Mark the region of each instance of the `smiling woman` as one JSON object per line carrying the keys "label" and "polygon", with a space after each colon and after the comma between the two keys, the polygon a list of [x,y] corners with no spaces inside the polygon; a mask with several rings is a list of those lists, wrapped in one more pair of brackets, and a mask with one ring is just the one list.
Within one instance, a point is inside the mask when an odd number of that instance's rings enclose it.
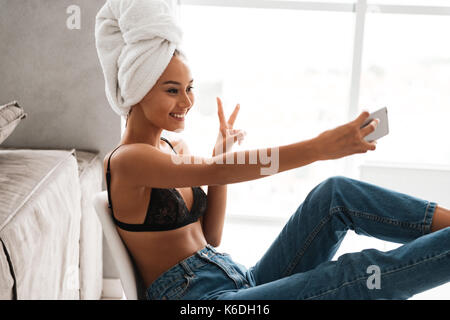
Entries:
{"label": "smiling woman", "polygon": [[[166,70],[164,79],[160,78],[155,85],[139,103],[131,107],[127,115],[126,126],[127,126],[130,115],[132,111],[136,106],[141,107],[146,104],[161,104],[162,95],[172,97],[176,97],[181,89],[182,91],[184,83],[173,80],[164,80],[167,79],[178,79],[180,76],[179,72],[180,66],[188,78],[190,76],[190,72],[186,65],[187,61],[180,51],[175,49],[173,57],[177,59],[173,59],[172,67]],[[185,89],[187,93],[184,99],[185,99],[179,106],[185,109],[176,109],[167,114],[178,121],[182,122],[184,121],[184,117],[190,109],[194,103],[194,96],[192,91],[193,87],[192,84],[194,80],[192,78],[187,84]],[[180,132],[183,129],[178,128],[172,131]]]}
{"label": "smiling woman", "polygon": [[[163,128],[169,131],[182,132],[185,125],[184,120],[194,103],[194,96],[191,84],[193,81],[190,71],[184,59],[180,56],[179,52],[175,50],[172,58],[165,71],[148,93],[135,105],[130,108],[130,112],[127,123],[128,128],[128,120],[132,125],[133,129],[125,132],[123,137],[123,141],[130,141],[148,143],[155,145],[161,133]],[[149,125],[160,130],[148,130]],[[138,109],[132,113],[131,113],[133,109]]]}
{"label": "smiling woman", "polygon": [[[185,121],[171,114],[186,116],[195,103],[191,86],[193,78],[186,60],[176,50],[177,37],[161,31],[178,30],[173,21],[163,14],[167,8],[162,0],[137,0],[133,1],[109,0],[102,11],[109,20],[104,31],[109,34],[98,33],[98,42],[107,49],[123,40],[128,44],[118,48],[115,65],[133,73],[129,82],[114,78],[112,106],[122,116],[132,109],[126,130],[119,144],[104,160],[109,205],[120,235],[136,263],[147,288],[147,299],[354,299],[404,298],[450,279],[450,212],[431,202],[341,176],[330,177],[314,187],[292,215],[270,247],[253,267],[249,269],[233,260],[230,255],[216,250],[221,241],[225,216],[228,184],[261,179],[267,164],[263,158],[249,160],[254,151],[231,152],[231,146],[245,134],[233,128],[239,109],[239,104],[226,120],[221,100],[217,97],[217,112],[220,128],[211,159],[178,154],[171,142],[161,136],[162,131],[183,132]],[[375,149],[375,142],[363,139],[375,130],[377,122],[373,121],[362,127],[369,116],[369,112],[363,112],[347,124],[323,132],[314,138],[276,147],[278,173],[304,166],[320,160],[331,160]],[[336,262],[330,261],[349,228],[361,234],[406,244],[387,253],[371,250],[344,255]],[[133,65],[139,54],[166,58],[156,64],[162,71],[147,82],[132,82],[139,77],[141,65]],[[366,286],[366,270],[373,265],[378,266],[382,289],[372,290]],[[137,39],[154,41],[147,51],[134,47]],[[148,27],[166,24],[164,30],[146,32]],[[244,163],[229,163],[226,159],[243,156]],[[201,185],[208,185],[207,195],[200,189]],[[261,153],[269,154],[269,148],[262,148]],[[184,158],[199,160],[183,163]],[[131,65],[119,66],[127,60]],[[146,64],[143,74],[148,77]]]}

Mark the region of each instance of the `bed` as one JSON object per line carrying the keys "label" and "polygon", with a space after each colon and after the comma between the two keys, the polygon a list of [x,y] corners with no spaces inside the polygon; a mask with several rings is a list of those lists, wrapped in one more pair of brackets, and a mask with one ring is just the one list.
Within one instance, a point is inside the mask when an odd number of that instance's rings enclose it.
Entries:
{"label": "bed", "polygon": [[28,149],[0,148],[0,299],[100,299],[102,288],[102,229],[92,204],[92,195],[102,190],[102,163],[96,152],[71,149],[64,150]]}

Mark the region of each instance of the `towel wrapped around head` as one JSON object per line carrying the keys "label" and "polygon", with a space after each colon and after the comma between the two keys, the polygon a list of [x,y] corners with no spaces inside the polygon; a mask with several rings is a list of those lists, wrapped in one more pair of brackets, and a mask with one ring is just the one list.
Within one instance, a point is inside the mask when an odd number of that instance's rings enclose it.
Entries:
{"label": "towel wrapped around head", "polygon": [[127,116],[131,107],[141,101],[143,97],[147,94],[157,81],[169,63],[176,49],[184,56],[184,52],[181,47],[182,37],[182,32],[168,3],[163,0],[108,0],[96,15],[95,36],[97,52],[104,75],[105,83],[105,90],[108,101],[115,112],[123,117]]}

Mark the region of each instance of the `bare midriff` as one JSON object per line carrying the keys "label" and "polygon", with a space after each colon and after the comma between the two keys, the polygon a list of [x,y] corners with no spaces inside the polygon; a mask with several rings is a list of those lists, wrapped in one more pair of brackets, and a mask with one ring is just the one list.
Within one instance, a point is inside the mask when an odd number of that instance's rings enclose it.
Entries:
{"label": "bare midriff", "polygon": [[207,243],[203,235],[200,221],[199,221],[177,229],[168,231],[144,232],[133,232],[122,230],[118,228],[119,233],[132,255],[147,288],[161,275],[179,262],[192,255],[197,251],[205,247]]}

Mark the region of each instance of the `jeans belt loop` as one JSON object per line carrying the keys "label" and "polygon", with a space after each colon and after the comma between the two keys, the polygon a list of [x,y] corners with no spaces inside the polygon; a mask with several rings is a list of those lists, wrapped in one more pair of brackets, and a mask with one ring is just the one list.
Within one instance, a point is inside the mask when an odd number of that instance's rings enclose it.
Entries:
{"label": "jeans belt loop", "polygon": [[190,276],[194,276],[194,272],[192,270],[186,262],[187,261],[181,261],[180,264],[188,275]]}

